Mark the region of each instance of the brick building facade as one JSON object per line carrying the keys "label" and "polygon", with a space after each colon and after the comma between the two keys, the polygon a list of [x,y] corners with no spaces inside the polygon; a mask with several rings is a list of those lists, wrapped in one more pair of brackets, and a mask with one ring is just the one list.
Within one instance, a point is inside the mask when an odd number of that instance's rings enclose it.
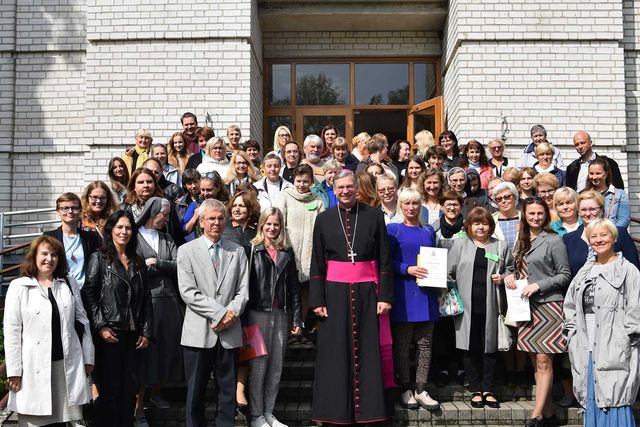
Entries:
{"label": "brick building facade", "polygon": [[240,125],[243,135],[270,144],[265,124],[266,63],[283,59],[327,59],[421,57],[436,58],[448,127],[457,133],[462,143],[473,137],[483,141],[500,136],[503,115],[509,125],[508,155],[514,159],[527,142],[530,125],[542,123],[567,160],[577,157],[570,141],[574,132],[583,128],[592,134],[598,152],[615,157],[626,176],[634,213],[638,212],[640,137],[640,0],[519,0],[511,1],[461,0],[350,1],[230,0],[155,1],[145,0],[19,0],[0,4],[0,211],[52,206],[53,199],[64,190],[80,191],[87,180],[106,179],[106,161],[132,145],[137,128],[150,128],[156,142],[163,142],[180,127],[179,116],[185,111],[194,111],[202,122],[206,113],[211,113],[218,134],[231,122]]}

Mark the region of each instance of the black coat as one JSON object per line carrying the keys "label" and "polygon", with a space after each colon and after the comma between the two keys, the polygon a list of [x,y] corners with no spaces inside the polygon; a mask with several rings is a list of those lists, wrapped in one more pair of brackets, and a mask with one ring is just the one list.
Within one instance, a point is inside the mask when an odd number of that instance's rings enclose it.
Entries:
{"label": "black coat", "polygon": [[202,162],[203,161],[203,157],[201,153],[195,153],[190,156],[187,162],[185,169],[197,169],[197,168]]}
{"label": "black coat", "polygon": [[[91,255],[98,250],[99,250],[102,244],[102,239],[99,234],[93,231],[85,231],[79,228],[78,231],[84,255],[84,264],[83,268],[86,273]],[[43,235],[54,237],[57,240],[64,245],[62,226],[61,226],[56,229],[44,232]]]}
{"label": "black coat", "polygon": [[108,327],[118,330],[130,330],[127,323],[128,309],[131,308],[133,315],[133,319],[137,333],[152,339],[152,321],[153,311],[150,290],[148,286],[147,268],[140,259],[140,266],[137,259],[129,260],[128,272],[118,260],[107,263],[102,252],[96,252],[91,257],[84,285],[81,290],[82,299],[90,321],[92,329],[97,333],[104,327]]}
{"label": "black coat", "polygon": [[[566,170],[565,185],[575,190],[577,187],[577,182],[581,164],[580,159],[577,159],[570,163]],[[608,157],[607,158],[611,171],[612,177],[611,176],[613,187],[620,189],[624,189],[624,182],[618,165],[616,161]],[[597,153],[595,157],[598,157]]]}
{"label": "black coat", "polygon": [[266,249],[263,245],[256,245],[253,249],[253,255],[250,260],[249,300],[246,307],[255,311],[272,312],[274,299],[278,301],[285,311],[292,311],[293,326],[302,326],[301,317],[301,306],[300,285],[293,250],[290,248],[285,251],[278,251],[277,261],[275,264]]}

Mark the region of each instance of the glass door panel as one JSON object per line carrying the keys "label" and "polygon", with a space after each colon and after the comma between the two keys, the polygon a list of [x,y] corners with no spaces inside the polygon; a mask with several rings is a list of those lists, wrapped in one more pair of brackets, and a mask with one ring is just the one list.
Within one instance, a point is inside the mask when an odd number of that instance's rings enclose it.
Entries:
{"label": "glass door panel", "polygon": [[407,128],[407,138],[412,144],[415,140],[415,135],[422,130],[426,130],[432,133],[436,141],[439,134],[445,130],[444,121],[444,104],[443,97],[440,96],[416,105],[409,110]]}
{"label": "glass door panel", "polygon": [[324,126],[331,124],[337,127],[341,136],[350,135],[351,129],[351,122],[347,116],[347,109],[337,109],[333,108],[328,110],[322,109],[297,109],[296,114],[296,119],[294,136],[297,142],[302,146],[305,137],[311,134],[320,135]]}
{"label": "glass door panel", "polygon": [[372,135],[376,133],[382,133],[386,135],[390,146],[397,140],[406,138],[407,120],[407,109],[397,110],[377,110],[354,110],[353,115],[353,135],[357,135],[361,132],[366,132]]}

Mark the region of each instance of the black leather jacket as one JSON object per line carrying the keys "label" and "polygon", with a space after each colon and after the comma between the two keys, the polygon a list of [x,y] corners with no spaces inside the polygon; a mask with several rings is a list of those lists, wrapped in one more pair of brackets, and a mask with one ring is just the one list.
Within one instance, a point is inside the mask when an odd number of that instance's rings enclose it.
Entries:
{"label": "black leather jacket", "polygon": [[277,263],[274,263],[266,249],[263,245],[256,245],[253,249],[253,255],[250,259],[251,264],[249,286],[249,300],[246,308],[258,311],[272,312],[275,296],[285,311],[291,311],[293,326],[302,326],[301,317],[301,306],[300,285],[293,250],[290,248],[285,251],[278,251]]}
{"label": "black leather jacket", "polygon": [[136,332],[148,338],[152,338],[152,318],[153,314],[151,296],[148,284],[146,267],[142,263],[142,268],[137,267],[136,260],[129,260],[128,273],[119,262],[107,263],[102,252],[95,252],[91,257],[86,275],[85,283],[81,290],[82,299],[92,327],[96,334],[102,327],[108,327],[120,330],[130,330],[127,320],[129,307],[131,308]]}

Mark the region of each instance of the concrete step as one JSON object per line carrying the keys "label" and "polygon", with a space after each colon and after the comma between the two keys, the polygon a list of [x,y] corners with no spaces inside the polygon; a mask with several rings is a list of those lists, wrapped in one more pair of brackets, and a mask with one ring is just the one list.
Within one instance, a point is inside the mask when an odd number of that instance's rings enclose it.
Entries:
{"label": "concrete step", "polygon": [[[524,425],[533,407],[533,402],[529,401],[503,402],[500,409],[481,409],[473,408],[466,402],[443,402],[440,410],[431,412],[422,409],[416,410],[406,410],[396,404],[394,420],[389,422],[386,426],[459,426],[515,426]],[[314,424],[309,421],[312,406],[306,402],[301,403],[280,401],[276,406],[275,413],[276,417],[289,426],[309,426]],[[147,411],[147,417],[151,426],[184,426],[183,407],[166,410],[151,408]],[[582,424],[582,417],[577,408],[566,409],[557,407],[555,412],[558,419],[558,425],[578,426]],[[215,415],[215,404],[207,405],[206,414],[211,426]],[[236,419],[236,426],[243,426],[248,425],[246,417],[240,413]]]}

